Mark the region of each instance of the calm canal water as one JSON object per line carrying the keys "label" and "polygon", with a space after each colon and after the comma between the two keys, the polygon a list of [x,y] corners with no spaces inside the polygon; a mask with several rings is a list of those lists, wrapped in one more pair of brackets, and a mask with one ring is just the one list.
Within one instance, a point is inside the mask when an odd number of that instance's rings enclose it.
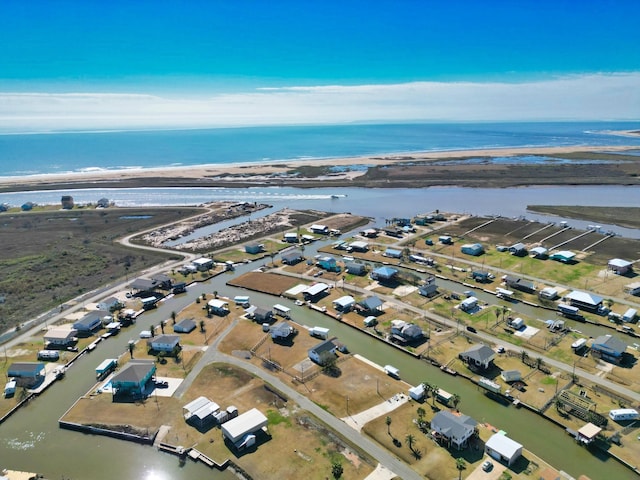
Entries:
{"label": "calm canal water", "polygon": [[[171,311],[178,311],[204,292],[218,291],[229,296],[246,291],[234,290],[224,284],[230,277],[223,275],[189,290],[188,295],[173,299],[139,318],[137,324],[120,335],[101,344],[98,349],[75,364],[61,383],[55,386],[0,426],[0,463],[11,468],[43,473],[50,478],[91,479],[135,478],[143,480],[233,478],[230,473],[213,471],[188,461],[182,468],[175,457],[160,453],[152,448],[98,436],[92,436],[60,430],[56,421],[75,400],[94,384],[94,367],[103,359],[125,351],[128,338],[137,338],[138,332],[169,317]],[[489,399],[473,385],[402,353],[354,330],[304,308],[291,305],[296,319],[302,323],[329,327],[351,350],[381,364],[391,363],[401,369],[403,379],[412,384],[427,381],[462,396],[461,409],[481,422],[488,422],[507,431],[510,436],[555,466],[575,476],[585,472],[592,478],[632,478],[633,474],[613,460],[599,459],[574,443],[563,431],[528,411],[504,406]],[[529,203],[594,205],[598,199],[600,204],[636,206],[640,204],[640,190],[621,187],[574,188],[481,190],[447,189],[404,190],[376,190],[346,189],[339,192],[348,194],[348,198],[333,200],[321,192],[306,193],[296,190],[294,195],[313,195],[297,202],[282,191],[270,197],[273,205],[352,212],[373,217],[375,222],[384,224],[384,218],[430,211],[435,209],[480,214],[500,213],[506,216],[521,215]],[[269,305],[276,303],[274,298],[251,293],[252,301]],[[250,195],[244,189],[246,201],[267,201]],[[238,269],[237,274],[256,267],[248,264]],[[54,193],[57,203],[60,193]]]}

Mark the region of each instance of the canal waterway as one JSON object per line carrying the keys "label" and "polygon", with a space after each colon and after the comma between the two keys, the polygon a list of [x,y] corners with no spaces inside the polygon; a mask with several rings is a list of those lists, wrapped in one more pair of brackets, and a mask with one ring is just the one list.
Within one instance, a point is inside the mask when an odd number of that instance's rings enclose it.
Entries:
{"label": "canal waterway", "polygon": [[[177,311],[194,301],[201,293],[217,291],[230,297],[248,292],[225,286],[231,275],[225,274],[189,288],[188,293],[159,304],[159,308],[139,317],[138,322],[115,337],[101,343],[95,352],[80,359],[69,371],[66,377],[0,426],[0,462],[13,468],[42,473],[51,478],[61,476],[72,479],[91,478],[97,480],[119,478],[136,478],[147,480],[218,478],[223,479],[233,478],[229,472],[217,472],[189,461],[181,467],[177,458],[156,451],[152,448],[104,437],[83,434],[59,429],[56,421],[78,397],[88,391],[94,383],[94,370],[101,360],[125,352],[127,340],[138,337],[139,332],[170,317],[171,311]],[[392,364],[401,370],[402,379],[414,385],[426,380],[462,397],[461,410],[481,422],[487,422],[506,431],[511,437],[555,466],[576,476],[583,472],[594,478],[629,478],[633,474],[612,459],[600,459],[579,446],[562,430],[529,411],[500,404],[488,398],[475,386],[462,379],[445,374],[438,369],[325,316],[291,303],[294,319],[304,324],[328,327],[354,353],[358,353],[380,364]],[[406,212],[406,205],[424,212],[438,208],[451,211],[470,211],[459,204],[448,206],[446,198],[433,197],[433,202],[417,202],[418,196],[410,195],[403,210],[399,206],[398,199],[393,200],[395,207],[389,207],[394,191],[382,190],[375,203],[381,208],[371,208],[372,195],[349,195],[349,199],[319,199],[294,205],[299,208],[316,208],[337,211],[369,212],[377,221]],[[267,305],[289,301],[251,292],[252,303]],[[257,267],[250,264],[239,266],[236,275]],[[535,203],[552,203],[544,196]],[[315,253],[315,246],[306,251],[307,256]],[[520,200],[520,206],[529,203],[530,199]],[[632,195],[638,196],[637,191],[627,190]],[[505,191],[504,201],[510,198]],[[474,203],[467,197],[470,206]]]}

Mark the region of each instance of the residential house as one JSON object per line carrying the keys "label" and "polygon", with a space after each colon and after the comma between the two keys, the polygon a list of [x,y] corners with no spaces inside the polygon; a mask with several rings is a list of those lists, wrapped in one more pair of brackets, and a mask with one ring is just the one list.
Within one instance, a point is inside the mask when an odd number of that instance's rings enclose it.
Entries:
{"label": "residential house", "polygon": [[480,283],[488,283],[492,280],[492,275],[488,272],[484,271],[473,271],[472,274],[472,279]]}
{"label": "residential house", "polygon": [[548,250],[542,246],[538,246],[530,249],[530,254],[533,258],[542,259],[546,259],[548,255]]}
{"label": "residential house", "polygon": [[437,288],[438,290],[435,277],[431,277],[426,279],[424,284],[418,286],[418,293],[423,296],[428,297],[432,297],[438,293]]}
{"label": "residential house", "polygon": [[375,296],[370,296],[359,302],[359,306],[363,313],[370,314],[379,314],[383,312],[382,308],[384,303],[379,297]]}
{"label": "residential house", "polygon": [[391,333],[392,337],[398,340],[402,343],[413,342],[419,340],[423,338],[424,334],[420,327],[414,324],[403,321],[403,320],[396,319],[391,321]]}
{"label": "residential house", "polygon": [[475,243],[473,244],[466,244],[461,246],[461,252],[468,255],[475,256],[479,256],[483,254],[484,250],[483,246],[479,243]]}
{"label": "residential house", "polygon": [[46,373],[45,364],[40,362],[17,362],[10,365],[7,371],[7,378],[14,378],[18,386],[30,388],[39,384],[44,380]]}
{"label": "residential house", "polygon": [[491,436],[485,444],[485,453],[491,457],[505,464],[510,467],[522,455],[523,446],[517,442],[509,438],[504,434],[499,432]]}
{"label": "residential house", "polygon": [[204,257],[196,259],[192,261],[192,263],[196,268],[197,271],[207,271],[213,268],[214,266],[214,260],[209,258]]}
{"label": "residential house", "polygon": [[592,355],[599,357],[606,361],[616,364],[620,364],[623,359],[623,355],[627,349],[627,344],[621,340],[609,334],[605,335],[602,335],[593,340],[591,347],[591,351]]}
{"label": "residential house", "polygon": [[283,238],[286,243],[298,243],[298,234],[289,232],[290,233],[285,233]]}
{"label": "residential house", "polygon": [[65,347],[73,344],[76,340],[77,330],[66,328],[52,328],[48,329],[44,336],[44,345],[46,348]]}
{"label": "residential house", "polygon": [[636,296],[640,295],[640,282],[634,282],[629,284],[625,285],[624,289],[625,293]]}
{"label": "residential house", "polygon": [[367,252],[369,248],[369,244],[367,242],[361,241],[352,241],[347,248],[347,250],[351,249],[352,251],[359,252],[364,253],[362,252]]}
{"label": "residential house", "polygon": [[471,365],[485,369],[489,368],[495,357],[495,353],[489,346],[482,344],[477,344],[460,354],[461,359]]}
{"label": "residential house", "polygon": [[78,336],[87,336],[92,334],[95,330],[99,329],[102,325],[102,321],[103,317],[108,316],[110,312],[101,310],[96,311],[88,313],[79,320],[73,323],[73,327],[77,332]]}
{"label": "residential house", "polygon": [[619,275],[625,275],[631,273],[633,269],[633,263],[619,258],[616,258],[609,260],[607,268],[615,273]]}
{"label": "residential house", "polygon": [[384,266],[376,269],[371,272],[371,278],[381,283],[389,283],[395,280],[398,274],[398,270],[394,268],[386,266]]}
{"label": "residential house", "polygon": [[305,300],[314,302],[321,298],[327,294],[329,289],[329,285],[322,282],[320,282],[310,286],[302,292]]}
{"label": "residential house", "polygon": [[191,332],[196,329],[196,324],[193,318],[189,318],[181,321],[173,326],[173,331],[176,333],[183,333],[187,334]]}
{"label": "residential house", "polygon": [[251,243],[253,244],[249,244],[245,245],[244,250],[245,248],[245,253],[252,254],[258,254],[264,251],[264,246],[263,244]]}
{"label": "residential house", "polygon": [[255,322],[260,323],[272,323],[274,320],[274,315],[272,310],[260,307],[256,307],[253,311],[252,315]]}
{"label": "residential house", "polygon": [[161,352],[172,353],[179,349],[180,336],[176,335],[167,335],[163,334],[155,337],[147,341],[149,349],[157,352]]}
{"label": "residential house", "polygon": [[169,290],[172,288],[173,282],[172,278],[167,275],[162,273],[158,273],[151,276],[151,280],[155,283],[155,287],[165,290]]}
{"label": "residential house", "polygon": [[361,263],[350,262],[345,264],[345,272],[351,274],[361,276],[366,274],[367,270],[365,265]]}
{"label": "residential house", "polygon": [[281,260],[283,264],[290,265],[294,265],[302,261],[304,258],[301,252],[294,250],[288,252],[281,255]]}
{"label": "residential house", "polygon": [[445,245],[449,245],[453,244],[453,240],[451,236],[445,235],[441,236],[440,235],[438,239],[440,243]]}
{"label": "residential house", "polygon": [[123,306],[122,302],[118,298],[114,297],[109,297],[103,300],[97,304],[97,308],[104,311],[111,312],[120,308]]}
{"label": "residential house", "polygon": [[527,254],[527,250],[526,246],[522,243],[516,243],[508,248],[508,250],[512,255],[517,256],[526,256]]}
{"label": "residential house", "polygon": [[185,282],[178,282],[173,285],[172,292],[174,294],[185,293],[187,288],[187,286]]}
{"label": "residential house", "polygon": [[375,238],[378,236],[378,232],[377,230],[373,228],[368,228],[370,229],[366,229],[360,232],[360,235],[366,238]]}
{"label": "residential house", "polygon": [[112,387],[114,396],[130,396],[136,398],[144,397],[145,392],[145,388],[147,384],[155,374],[156,368],[154,360],[136,359],[132,359],[117,373],[114,376],[111,380]]}
{"label": "residential house", "polygon": [[504,381],[508,383],[519,381],[522,379],[522,375],[520,371],[515,369],[513,370],[503,370],[500,375],[503,380]]}
{"label": "residential house", "polygon": [[561,262],[562,263],[573,263],[575,260],[576,254],[572,252],[567,250],[555,252],[549,256],[549,259]]}
{"label": "residential house", "polygon": [[354,307],[356,303],[355,299],[351,296],[343,296],[333,301],[333,305],[335,309],[341,312],[347,312],[351,311]]}
{"label": "residential house", "polygon": [[323,256],[318,259],[317,266],[330,272],[340,272],[340,268],[337,264],[335,258],[330,256]]}
{"label": "residential house", "polygon": [[292,325],[285,321],[279,323],[272,326],[269,331],[273,340],[275,341],[287,339],[295,335],[297,331]]}
{"label": "residential house", "polygon": [[108,198],[102,197],[104,198],[101,198],[97,201],[96,206],[99,208],[107,208],[110,206],[110,202]]}
{"label": "residential house", "polygon": [[198,428],[203,428],[215,422],[215,414],[219,412],[220,408],[218,404],[203,396],[200,396],[183,407],[183,416],[188,423]]}
{"label": "residential house", "polygon": [[310,226],[308,230],[312,233],[317,234],[321,234],[328,235],[329,232],[329,228],[325,225],[317,224],[315,224]]}
{"label": "residential house", "polygon": [[451,446],[460,449],[465,447],[469,438],[474,435],[477,422],[472,418],[466,415],[456,415],[446,410],[436,413],[431,422],[431,428],[437,435],[441,437]]}
{"label": "residential house", "polygon": [[425,399],[426,393],[424,385],[422,383],[418,385],[410,388],[408,391],[409,396],[414,400],[421,402]]}
{"label": "residential house", "polygon": [[266,429],[268,424],[268,418],[254,407],[252,409],[221,425],[221,428],[224,439],[230,442],[236,449],[242,449],[255,444],[255,434]]}
{"label": "residential house", "polygon": [[324,365],[332,360],[336,358],[336,353],[337,347],[333,339],[328,339],[316,345],[308,350],[308,355],[311,360],[320,365]]}
{"label": "residential house", "polygon": [[471,312],[475,311],[478,307],[478,298],[474,296],[470,296],[462,301],[459,306],[460,310],[464,311],[465,312]]}
{"label": "residential house", "polygon": [[552,287],[545,287],[539,291],[538,296],[542,299],[550,300],[554,300],[558,298],[559,294],[557,289]]}
{"label": "residential house", "polygon": [[535,284],[533,282],[517,277],[510,275],[504,275],[503,279],[505,283],[508,287],[528,293],[534,293],[536,290]]}
{"label": "residential house", "polygon": [[589,422],[582,427],[577,431],[577,437],[576,437],[578,441],[585,444],[589,444],[593,442],[597,436],[601,433],[602,430],[603,429]]}
{"label": "residential house", "polygon": [[574,290],[565,296],[565,300],[568,300],[572,306],[574,306],[582,310],[586,310],[592,312],[597,312],[602,308],[603,298],[593,294],[585,292]]}
{"label": "residential house", "polygon": [[155,281],[150,279],[142,278],[136,278],[130,286],[131,289],[140,292],[149,292],[155,290],[157,285]]}
{"label": "residential house", "polygon": [[74,205],[74,200],[72,196],[68,195],[63,195],[61,198],[61,203],[62,209],[68,210],[73,209]]}
{"label": "residential house", "polygon": [[402,251],[400,250],[395,249],[391,248],[385,248],[387,249],[383,252],[383,256],[391,258],[394,258],[398,259],[402,258]]}
{"label": "residential house", "polygon": [[229,309],[228,302],[218,299],[211,299],[207,304],[207,310],[209,314],[213,314],[221,316],[225,316],[229,313]]}

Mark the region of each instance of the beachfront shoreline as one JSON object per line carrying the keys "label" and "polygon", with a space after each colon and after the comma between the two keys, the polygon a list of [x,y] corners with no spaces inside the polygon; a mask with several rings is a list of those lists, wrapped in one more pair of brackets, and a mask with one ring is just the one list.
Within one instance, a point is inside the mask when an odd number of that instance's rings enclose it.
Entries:
{"label": "beachfront shoreline", "polygon": [[[393,153],[354,157],[324,158],[309,160],[273,160],[256,162],[221,164],[208,164],[189,166],[174,166],[80,172],[23,176],[0,177],[0,191],[71,189],[98,187],[131,187],[174,186],[178,187],[197,186],[207,187],[216,186],[249,186],[258,184],[303,187],[317,187],[330,182],[332,186],[354,185],[353,181],[365,176],[369,169],[376,167],[414,165],[417,161],[429,167],[430,162],[441,160],[461,160],[478,157],[498,157],[528,155],[552,155],[607,152],[623,153],[628,150],[638,150],[637,146],[603,146],[540,147],[508,147],[502,148]],[[368,167],[334,173],[327,173],[327,167],[345,167],[363,166]],[[307,173],[303,176],[290,174],[295,170],[318,168],[318,173]],[[490,165],[461,165],[456,167],[471,171]],[[389,187],[397,186],[392,180],[387,182]],[[456,178],[451,178],[451,185],[457,184]],[[510,186],[521,186],[517,181]]]}

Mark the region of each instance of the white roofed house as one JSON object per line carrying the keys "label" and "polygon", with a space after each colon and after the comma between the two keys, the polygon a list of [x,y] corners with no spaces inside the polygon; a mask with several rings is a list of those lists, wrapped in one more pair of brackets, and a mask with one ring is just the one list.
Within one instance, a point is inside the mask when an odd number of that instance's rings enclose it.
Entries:
{"label": "white roofed house", "polygon": [[633,263],[619,258],[615,258],[608,261],[608,269],[619,275],[625,275],[629,273],[633,270]]}
{"label": "white roofed house", "polygon": [[176,335],[159,335],[147,341],[148,349],[158,352],[170,353],[174,353],[180,349],[180,336]]}
{"label": "white roofed house", "polygon": [[542,246],[538,246],[538,247],[531,248],[529,252],[532,258],[543,259],[547,258],[548,254],[548,250]]}
{"label": "white roofed house", "polygon": [[207,309],[208,313],[223,316],[227,315],[229,313],[229,309],[228,302],[218,299],[211,299],[207,304]]}
{"label": "white roofed house", "polygon": [[214,416],[220,409],[219,405],[205,397],[201,396],[190,402],[183,407],[183,416],[188,423],[198,428],[202,428],[216,421]]}
{"label": "white roofed house", "polygon": [[302,292],[305,300],[313,301],[317,300],[326,294],[329,289],[329,285],[325,283],[320,282],[310,286]]}
{"label": "white roofed house", "polygon": [[45,333],[44,337],[44,341],[45,347],[52,346],[64,347],[75,343],[76,339],[77,331],[73,329],[63,328],[51,328]]}
{"label": "white roofed house", "polygon": [[597,295],[585,292],[574,290],[565,296],[565,300],[569,301],[571,305],[583,310],[586,310],[592,312],[596,312],[602,307],[603,299]]}
{"label": "white roofed house", "polygon": [[522,454],[523,446],[501,433],[496,433],[485,443],[485,451],[488,455],[510,467]]}
{"label": "white roofed house", "polygon": [[221,428],[224,439],[232,444],[236,449],[241,450],[255,444],[257,435],[261,432],[268,434],[267,428],[268,420],[264,414],[255,408],[254,408],[221,425]]}
{"label": "white roofed house", "polygon": [[333,301],[333,305],[336,310],[343,312],[347,312],[351,311],[354,307],[356,303],[355,299],[351,296],[343,296]]}
{"label": "white roofed house", "polygon": [[329,228],[325,225],[317,224],[313,224],[315,225],[311,225],[308,229],[311,233],[322,234],[328,234],[329,232]]}

